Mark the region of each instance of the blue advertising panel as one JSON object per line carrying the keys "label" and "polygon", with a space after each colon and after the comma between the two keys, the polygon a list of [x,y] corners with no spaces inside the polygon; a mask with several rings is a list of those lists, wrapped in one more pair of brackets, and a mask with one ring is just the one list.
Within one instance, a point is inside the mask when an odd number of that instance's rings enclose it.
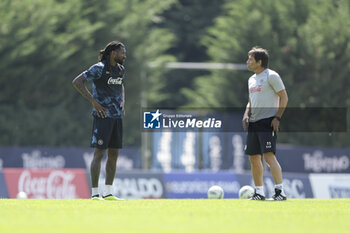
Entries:
{"label": "blue advertising panel", "polygon": [[[247,173],[243,174],[236,174],[232,172],[197,172],[193,173],[177,172],[172,172],[163,174],[164,185],[165,185],[167,198],[207,198],[207,192],[210,187],[214,185],[218,185],[222,187],[224,191],[224,198],[238,198],[238,193],[240,188],[246,185],[254,186],[251,174]],[[314,196],[308,175],[304,174],[285,173],[283,179],[283,186],[288,198],[313,198]],[[271,197],[274,193],[274,184],[272,176],[269,174],[264,174],[264,188],[266,197]]]}
{"label": "blue advertising panel", "polygon": [[234,173],[226,172],[197,172],[193,173],[177,172],[172,172],[170,173],[165,173],[163,177],[167,193],[167,198],[207,198],[207,192],[210,187],[214,185],[218,185],[222,187],[225,193],[224,198],[237,198],[240,186],[238,182]]}
{"label": "blue advertising panel", "polygon": [[[61,148],[39,147],[0,147],[0,170],[3,168],[71,168],[89,168],[93,155],[93,148]],[[126,148],[119,151],[118,164],[118,168],[128,170],[137,168],[141,168],[141,159],[139,151],[137,148]]]}
{"label": "blue advertising panel", "polygon": [[281,146],[277,145],[277,156],[283,170],[287,172],[312,173],[350,173],[350,148],[333,148],[311,147],[295,147]]}
{"label": "blue advertising panel", "polygon": [[3,173],[1,171],[0,174],[0,198],[9,198],[7,187],[4,177]]}
{"label": "blue advertising panel", "polygon": [[[288,198],[313,198],[314,196],[308,175],[304,174],[290,173],[283,173],[283,187],[286,194]],[[264,174],[263,183],[264,181],[264,189],[266,197],[271,198],[274,193],[274,182],[271,174]],[[248,185],[254,187],[254,183],[251,174],[241,174],[237,175],[237,179],[241,186]]]}
{"label": "blue advertising panel", "polygon": [[[137,199],[148,198],[152,199],[165,198],[166,196],[166,190],[164,185],[162,173],[154,172],[143,172],[139,171],[121,172],[117,171],[113,184],[113,194],[121,198],[128,199]],[[100,195],[104,194],[105,170],[101,168],[101,173],[99,183]]]}

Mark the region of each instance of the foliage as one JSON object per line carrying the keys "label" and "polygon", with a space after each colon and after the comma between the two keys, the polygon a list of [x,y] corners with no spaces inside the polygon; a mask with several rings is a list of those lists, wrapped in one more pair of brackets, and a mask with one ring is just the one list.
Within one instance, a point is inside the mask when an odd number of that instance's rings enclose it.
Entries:
{"label": "foliage", "polygon": [[[91,128],[91,120],[88,116],[91,106],[73,89],[71,82],[74,77],[97,61],[98,52],[111,40],[121,40],[126,44],[128,53],[128,80],[126,85],[127,115],[124,126],[127,130],[125,145],[139,144],[139,125],[134,122],[138,121],[140,100],[140,72],[143,68],[144,60],[152,60],[162,56],[164,50],[168,49],[172,36],[164,29],[151,29],[150,26],[160,13],[171,5],[175,1],[169,0],[160,2],[153,0],[142,1],[138,0],[128,1],[124,0],[114,1],[75,0],[69,1],[41,0],[26,0],[20,1],[0,1],[0,66],[1,73],[0,82],[0,141],[2,145],[9,145],[88,146]],[[153,39],[161,33],[169,35],[158,40]]]}
{"label": "foliage", "polygon": [[[320,0],[304,1],[299,0],[287,1],[269,0],[261,1],[238,0],[226,3],[224,13],[216,19],[215,25],[209,28],[207,35],[202,38],[202,42],[208,49],[208,53],[214,62],[244,63],[247,58],[247,53],[251,47],[258,45],[268,49],[270,53],[270,68],[277,71],[284,81],[289,97],[289,107],[350,107],[350,92],[346,90],[349,85],[348,77],[349,73],[350,45],[350,34],[349,27],[350,19],[349,2],[344,0],[324,1]],[[247,86],[247,79],[252,73],[238,71],[212,71],[210,75],[199,77],[195,79],[195,89],[182,89],[188,98],[188,105],[210,107],[220,106],[227,107],[242,107],[246,105],[248,99]],[[282,136],[284,142],[331,145],[349,145],[348,139],[349,133],[342,133],[331,136],[318,134],[316,138],[305,135],[294,135],[286,134]]]}
{"label": "foliage", "polygon": [[[167,70],[161,67],[148,68],[150,62],[163,63],[169,61],[244,63],[247,58],[247,51],[253,46],[258,45],[268,49],[270,53],[270,67],[280,74],[287,88],[290,107],[350,107],[349,77],[350,65],[350,8],[348,0],[293,0],[289,1],[269,0],[262,1],[244,0],[193,1],[179,0],[109,0],[105,1],[87,0],[2,0],[0,7],[0,145],[88,146],[91,128],[90,105],[71,85],[72,79],[97,61],[98,52],[111,40],[119,40],[125,43],[127,48],[126,116],[124,121],[125,145],[140,145],[140,106],[176,107],[180,106],[203,107],[244,107],[247,101],[247,78],[252,74],[247,71],[235,71],[213,70],[209,71]],[[349,132],[331,135],[301,135],[281,134],[281,141],[290,143],[317,144],[339,146],[349,145]],[[348,123],[350,115],[348,110]]]}
{"label": "foliage", "polygon": [[[176,36],[168,52],[176,57],[176,60],[180,62],[205,62],[210,58],[206,53],[206,46],[200,43],[201,38],[205,35],[207,28],[213,25],[215,17],[219,16],[221,12],[221,6],[225,0],[218,0],[214,1],[206,0],[194,0],[190,1],[184,0],[180,0],[161,15],[161,20],[159,24],[154,26],[168,29]],[[195,77],[208,74],[208,71],[198,70],[167,70],[167,73],[162,76],[154,77],[154,72],[160,72],[156,69],[150,69],[147,74],[148,78],[148,96],[149,106],[176,107],[185,105],[188,101],[182,90],[186,88],[193,89]]]}

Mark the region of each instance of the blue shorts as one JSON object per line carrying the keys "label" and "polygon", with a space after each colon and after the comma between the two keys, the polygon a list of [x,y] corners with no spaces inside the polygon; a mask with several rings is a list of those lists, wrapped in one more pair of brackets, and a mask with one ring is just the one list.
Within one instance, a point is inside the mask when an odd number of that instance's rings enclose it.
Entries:
{"label": "blue shorts", "polygon": [[250,155],[254,155],[258,154],[262,155],[264,153],[271,152],[276,153],[276,146],[277,136],[276,132],[274,132],[272,126],[271,128],[271,123],[274,117],[270,117],[272,118],[267,118],[254,122],[249,122],[248,129],[248,133],[247,137],[245,150],[245,154]]}
{"label": "blue shorts", "polygon": [[92,138],[91,147],[100,148],[98,149],[117,148],[122,148],[122,137],[123,133],[122,126],[122,119],[120,118],[104,118],[94,117],[93,121]]}

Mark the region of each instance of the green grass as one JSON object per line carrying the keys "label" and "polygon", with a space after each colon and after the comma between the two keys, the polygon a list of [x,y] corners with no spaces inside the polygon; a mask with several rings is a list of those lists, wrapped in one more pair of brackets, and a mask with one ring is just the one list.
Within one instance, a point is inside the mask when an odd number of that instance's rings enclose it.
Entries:
{"label": "green grass", "polygon": [[0,199],[0,233],[7,233],[23,232],[28,233],[51,232],[85,232],[115,232],[136,232],[140,233],[147,232],[198,232],[202,233],[209,232],[213,233],[226,232],[252,232],[256,233],[273,232],[292,233],[308,232],[328,232],[350,232],[350,199],[330,199],[326,200],[306,199],[294,199],[283,202],[277,202],[267,201],[263,202],[233,199],[216,200],[198,199],[173,200],[169,199],[155,200],[129,200],[121,202],[82,200],[32,200]]}

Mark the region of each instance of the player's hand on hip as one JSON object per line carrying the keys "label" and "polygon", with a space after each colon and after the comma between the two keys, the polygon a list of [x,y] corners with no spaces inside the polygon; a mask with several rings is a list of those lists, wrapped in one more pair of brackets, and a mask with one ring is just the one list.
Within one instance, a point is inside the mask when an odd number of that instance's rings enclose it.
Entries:
{"label": "player's hand on hip", "polygon": [[243,117],[242,122],[242,124],[244,131],[247,131],[247,126],[249,121],[249,117]]}
{"label": "player's hand on hip", "polygon": [[123,102],[120,104],[120,108],[124,116],[125,116],[125,103]]}
{"label": "player's hand on hip", "polygon": [[279,130],[279,124],[280,122],[275,118],[274,118],[271,123],[271,127],[272,127],[274,132],[278,132]]}
{"label": "player's hand on hip", "polygon": [[98,117],[102,118],[106,118],[108,111],[107,109],[106,109],[96,101],[92,101],[92,104],[98,116]]}

